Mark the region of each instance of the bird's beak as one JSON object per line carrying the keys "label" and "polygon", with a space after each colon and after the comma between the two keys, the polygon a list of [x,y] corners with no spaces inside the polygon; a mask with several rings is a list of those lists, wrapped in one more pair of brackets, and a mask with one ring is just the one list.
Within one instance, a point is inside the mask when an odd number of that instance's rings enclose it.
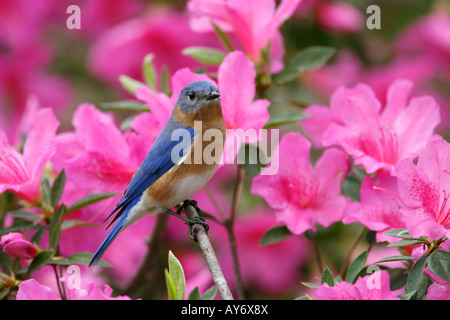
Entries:
{"label": "bird's beak", "polygon": [[220,93],[215,91],[215,92],[208,93],[210,94],[207,96],[207,100],[210,100],[220,97]]}

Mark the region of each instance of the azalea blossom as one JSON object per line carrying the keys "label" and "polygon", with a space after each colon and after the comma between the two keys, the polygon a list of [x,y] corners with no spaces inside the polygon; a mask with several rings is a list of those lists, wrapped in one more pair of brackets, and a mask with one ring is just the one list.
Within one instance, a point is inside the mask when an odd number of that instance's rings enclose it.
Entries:
{"label": "azalea blossom", "polygon": [[[93,283],[84,288],[79,288],[67,286],[67,299],[70,300],[131,300],[129,297],[125,296],[112,297],[113,290],[106,284],[103,291],[94,284]],[[16,298],[18,300],[61,300],[61,297],[50,288],[41,284],[31,277],[30,279],[23,281],[19,286]],[[60,280],[64,283],[67,279]]]}
{"label": "azalea blossom", "polygon": [[23,259],[32,259],[38,252],[37,248],[29,241],[25,238],[23,234],[16,232],[12,232],[6,235],[5,235],[0,238],[0,244],[3,248],[3,252],[7,253],[12,257],[19,257]]}
{"label": "azalea blossom", "polygon": [[336,283],[332,288],[326,283],[323,284],[313,292],[313,298],[320,300],[399,300],[399,298],[392,294],[390,290],[389,277],[389,272],[382,270],[373,273],[373,274],[358,278],[354,284],[349,283],[344,281]]}
{"label": "azalea blossom", "polygon": [[[360,201],[349,202],[345,209],[342,221],[345,223],[359,222],[363,224],[371,230],[381,232],[390,229],[403,228],[405,227],[400,210],[402,203],[399,194],[397,184],[397,179],[386,172],[382,172],[373,176],[367,175],[361,183],[360,194]],[[380,241],[386,240],[386,237],[377,232],[377,239]]]}
{"label": "azalea blossom", "polygon": [[417,156],[418,160],[416,165],[413,157],[408,158],[401,161],[395,167],[396,176],[398,177],[398,187],[401,198],[404,204],[401,209],[405,223],[410,235],[414,237],[428,237],[431,241],[441,239],[450,236],[450,203],[448,200],[450,193],[450,172],[448,171],[450,167],[450,144],[438,136],[429,141],[425,147],[419,151]]}
{"label": "azalea blossom", "polygon": [[[330,108],[314,105],[304,111],[311,117],[301,122],[307,134],[311,134],[314,140],[319,139],[318,145],[331,146],[336,145],[342,147],[347,153],[353,157],[356,165],[362,165],[369,174],[382,170],[392,172],[395,164],[399,161],[413,155],[426,144],[427,140],[433,135],[435,128],[440,121],[439,108],[434,99],[428,96],[414,97],[407,103],[412,87],[412,83],[405,80],[400,80],[393,83],[388,90],[386,105],[383,109],[371,88],[363,84],[359,84],[350,89],[343,87],[338,88],[331,97]],[[320,124],[317,118],[325,116],[324,124]]]}
{"label": "azalea blossom", "polygon": [[274,0],[256,0],[248,1],[226,0],[209,1],[207,0],[190,0],[187,6],[188,10],[192,13],[191,26],[195,31],[202,32],[206,32],[214,30],[212,24],[217,24],[224,32],[233,32],[239,40],[244,52],[255,62],[261,62],[262,56],[262,51],[266,49],[270,42],[271,48],[271,71],[275,73],[281,71],[283,67],[283,61],[284,49],[282,37],[279,29],[286,19],[288,19],[294,12],[301,0],[282,0],[277,8]]}
{"label": "azalea blossom", "polygon": [[347,155],[340,150],[333,148],[327,149],[313,167],[310,161],[310,153],[311,143],[299,133],[289,133],[283,137],[274,156],[271,161],[279,161],[279,172],[274,175],[261,175],[253,179],[252,188],[252,193],[259,195],[274,209],[278,221],[283,222],[292,233],[300,234],[309,229],[315,230],[316,223],[327,227],[342,218],[343,212],[348,200],[340,194],[343,181],[349,169],[350,164]]}
{"label": "azalea blossom", "polygon": [[40,199],[39,187],[41,182],[42,174],[45,166],[55,151],[56,143],[55,136],[59,123],[50,108],[44,108],[37,111],[34,115],[35,120],[29,132],[23,148],[23,153],[19,153],[16,149],[9,144],[5,133],[0,130],[0,193],[6,190],[10,190],[31,204],[33,204]]}

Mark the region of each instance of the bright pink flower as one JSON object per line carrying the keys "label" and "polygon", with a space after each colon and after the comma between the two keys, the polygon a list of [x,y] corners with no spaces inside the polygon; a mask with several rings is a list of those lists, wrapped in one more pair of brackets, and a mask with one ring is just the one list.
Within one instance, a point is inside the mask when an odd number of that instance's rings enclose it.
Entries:
{"label": "bright pink flower", "polygon": [[0,244],[3,248],[3,251],[13,257],[18,257],[24,259],[32,259],[38,252],[37,248],[30,242],[20,233],[12,232],[6,235],[5,235],[0,238]]}
{"label": "bright pink flower", "polygon": [[90,70],[98,77],[113,84],[118,85],[117,77],[123,74],[142,81],[142,60],[149,52],[154,54],[153,62],[160,76],[163,66],[167,66],[171,75],[177,70],[186,67],[191,68],[198,67],[199,63],[187,56],[182,54],[182,50],[191,46],[202,46],[217,47],[220,42],[214,34],[209,35],[199,34],[191,30],[189,26],[189,19],[188,14],[158,9],[152,9],[146,14],[119,24],[101,35],[94,43],[89,55],[88,62]]}
{"label": "bright pink flower", "polygon": [[35,119],[23,148],[23,154],[21,154],[12,147],[8,143],[5,133],[0,130],[0,193],[8,189],[14,192],[28,202],[33,204],[36,200],[40,198],[39,188],[42,174],[45,166],[55,151],[55,136],[59,123],[55,117],[51,109],[45,108],[36,112],[34,118]]}
{"label": "bright pink flower", "polygon": [[[359,84],[351,89],[341,87],[336,90],[331,98],[330,107],[312,106],[305,111],[310,117],[302,122],[307,133],[314,133],[314,139],[320,139],[323,146],[339,145],[354,158],[356,165],[362,165],[368,173],[373,173],[381,169],[391,172],[397,162],[410,156],[417,152],[433,134],[435,128],[440,121],[439,108],[432,97],[424,96],[411,99],[408,105],[408,100],[412,85],[408,80],[394,82],[388,90],[386,107],[382,108],[374,93],[367,85]],[[326,115],[328,126],[317,126],[318,120],[314,117]]]}
{"label": "bright pink flower", "polygon": [[332,287],[325,283],[315,290],[313,297],[318,300],[398,300],[398,298],[391,293],[389,282],[389,273],[384,270],[377,271],[371,275],[366,276],[358,279],[355,284],[352,284],[344,281],[337,283]]}
{"label": "bright pink flower", "polygon": [[[262,58],[262,51],[268,47],[269,43],[276,48],[272,48],[271,60],[271,72],[277,72],[281,71],[283,64],[282,60],[284,52],[282,39],[279,28],[294,12],[301,0],[282,0],[277,8],[274,0],[255,0],[249,1],[227,0],[218,0],[214,1],[202,0],[192,0],[188,2],[188,9],[192,14],[191,26],[196,31],[201,32],[205,32],[213,30],[212,23],[216,24],[223,30],[227,32],[233,32],[238,38],[243,49],[250,58],[256,62],[260,62]],[[274,57],[274,51],[279,53]]]}
{"label": "bright pink flower", "polygon": [[[256,73],[254,65],[241,51],[235,51],[227,55],[220,66],[218,72],[218,87],[221,94],[221,103],[223,116],[226,124],[226,129],[241,129],[245,131],[250,129],[257,133],[269,119],[268,107],[270,103],[267,99],[260,99],[254,100],[255,94],[255,81]],[[176,72],[171,80],[173,91],[171,98],[162,93],[156,93],[145,86],[138,88],[136,92],[136,97],[141,100],[147,103],[151,111],[159,122],[160,129],[169,117],[180,92],[184,86],[194,81],[201,80],[207,80],[215,83],[216,82],[203,74],[192,73],[189,69],[185,68]],[[235,158],[243,141],[241,136],[238,135],[231,137],[231,135],[226,138],[224,158],[230,164]],[[236,143],[233,139],[237,139]]]}
{"label": "bright pink flower", "polygon": [[384,172],[373,176],[366,176],[362,182],[360,190],[360,196],[361,198],[359,202],[349,202],[345,210],[342,221],[345,223],[359,222],[363,224],[371,230],[378,231],[384,231],[388,229],[405,228],[399,206],[402,205],[397,186],[397,179],[388,173]]}
{"label": "bright pink flower", "polygon": [[64,168],[68,178],[80,188],[99,192],[112,191],[117,190],[126,185],[139,164],[131,161],[129,147],[119,128],[117,128],[111,115],[100,111],[90,104],[81,104],[75,112],[73,118],[74,132],[69,132],[58,135],[57,139],[58,143],[58,149],[53,161],[57,170]]}
{"label": "bright pink flower", "polygon": [[[16,298],[18,300],[61,300],[61,297],[55,293],[52,289],[46,286],[42,285],[31,277],[30,279],[23,281],[19,286]],[[130,300],[130,298],[126,296],[111,297],[113,290],[107,285],[105,285],[104,291],[96,287],[95,284],[90,284],[85,289],[77,288],[67,289],[67,299],[70,300]],[[65,281],[65,278],[60,281]]]}
{"label": "bright pink flower", "polygon": [[284,223],[293,234],[300,234],[309,229],[315,229],[316,223],[327,227],[342,218],[343,211],[347,203],[347,198],[340,195],[342,183],[349,169],[349,160],[345,153],[335,148],[326,150],[313,167],[310,161],[310,142],[299,133],[289,133],[283,137],[274,156],[271,161],[279,161],[279,172],[274,175],[261,175],[253,179],[252,193],[260,195],[275,211],[277,220]]}
{"label": "bright pink flower", "polygon": [[361,11],[349,3],[338,1],[327,1],[323,2],[319,2],[315,9],[316,18],[319,24],[332,31],[347,33],[351,33],[361,31],[364,25],[364,17]]}
{"label": "bright pink flower", "polygon": [[450,144],[441,138],[437,137],[430,140],[425,147],[418,152],[418,161],[415,165],[413,157],[400,161],[395,168],[395,172],[398,178],[398,187],[400,195],[404,203],[402,208],[403,218],[410,234],[414,237],[429,237],[431,241],[450,236],[450,202],[448,202],[450,191],[450,173],[447,168],[450,168]]}

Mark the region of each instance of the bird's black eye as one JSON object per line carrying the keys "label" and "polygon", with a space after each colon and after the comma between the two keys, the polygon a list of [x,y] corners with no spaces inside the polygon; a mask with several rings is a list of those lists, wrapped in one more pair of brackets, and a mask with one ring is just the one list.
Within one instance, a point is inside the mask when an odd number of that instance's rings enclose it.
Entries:
{"label": "bird's black eye", "polygon": [[194,92],[193,91],[189,91],[188,96],[189,100],[191,100],[191,101],[195,99],[196,96]]}

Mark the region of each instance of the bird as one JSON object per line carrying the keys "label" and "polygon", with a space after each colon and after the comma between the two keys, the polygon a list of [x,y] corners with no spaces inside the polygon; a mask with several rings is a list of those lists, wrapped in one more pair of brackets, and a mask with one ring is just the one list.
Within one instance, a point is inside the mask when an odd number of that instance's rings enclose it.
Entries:
{"label": "bird", "polygon": [[[205,147],[202,141],[204,133],[209,129],[219,130],[224,142],[226,128],[220,103],[220,94],[216,85],[209,81],[202,80],[192,82],[185,86],[180,93],[169,118],[154,142],[145,158],[132,177],[121,199],[106,219],[105,222],[116,214],[106,229],[115,223],[92,257],[89,267],[96,264],[120,232],[149,213],[167,213],[175,216],[190,224],[199,223],[207,226],[203,218],[189,219],[181,215],[181,210],[188,205],[192,205],[199,211],[196,201],[189,199],[196,193],[205,186],[218,169],[219,161],[192,161],[192,157],[196,157],[195,152],[203,152]],[[182,141],[173,138],[174,133],[180,130],[185,134]],[[223,152],[223,143],[215,151],[215,157],[220,159]],[[170,209],[180,205],[179,209],[175,212]],[[196,240],[190,229],[189,235],[192,239]],[[200,120],[201,126],[196,125]]]}

